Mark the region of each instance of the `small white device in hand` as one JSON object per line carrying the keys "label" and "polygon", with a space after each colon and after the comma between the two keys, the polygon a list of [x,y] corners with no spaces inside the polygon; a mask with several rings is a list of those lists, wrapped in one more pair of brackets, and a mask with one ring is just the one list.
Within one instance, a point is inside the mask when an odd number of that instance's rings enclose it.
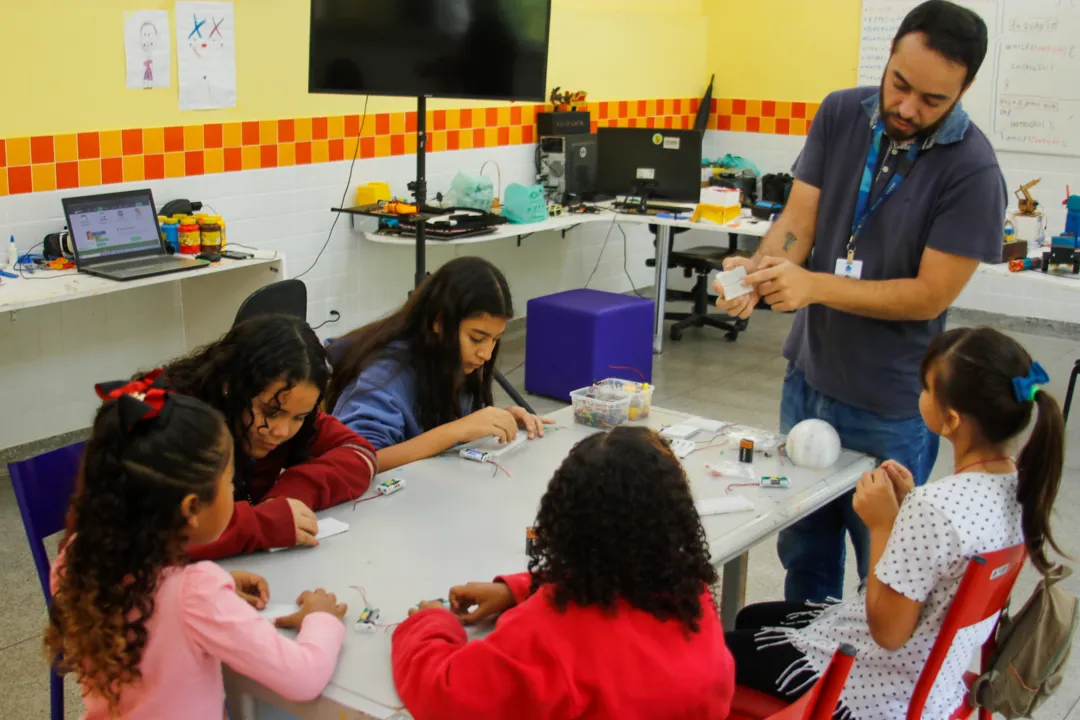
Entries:
{"label": "small white device in hand", "polygon": [[751,292],[751,288],[743,282],[747,275],[745,266],[738,266],[731,270],[718,273],[717,279],[723,290],[725,300],[731,300],[742,296]]}

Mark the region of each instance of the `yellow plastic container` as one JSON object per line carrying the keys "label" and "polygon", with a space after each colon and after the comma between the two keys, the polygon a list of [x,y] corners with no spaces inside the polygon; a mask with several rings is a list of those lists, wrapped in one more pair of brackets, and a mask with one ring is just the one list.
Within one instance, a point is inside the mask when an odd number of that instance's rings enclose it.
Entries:
{"label": "yellow plastic container", "polygon": [[356,206],[372,205],[382,201],[390,201],[392,197],[390,191],[389,183],[383,182],[371,182],[357,187],[356,196]]}

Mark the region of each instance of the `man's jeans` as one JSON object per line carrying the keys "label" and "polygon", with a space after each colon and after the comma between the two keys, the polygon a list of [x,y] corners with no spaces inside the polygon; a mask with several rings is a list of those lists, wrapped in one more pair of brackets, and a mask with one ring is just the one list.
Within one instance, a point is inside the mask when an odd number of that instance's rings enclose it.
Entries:
{"label": "man's jeans", "polygon": [[[925,483],[936,461],[940,439],[928,429],[920,416],[903,419],[888,418],[847,405],[817,392],[806,383],[804,374],[789,363],[784,382],[781,407],[781,432],[786,433],[801,420],[816,418],[826,421],[838,431],[843,448],[867,453],[881,461],[889,459],[897,461],[911,471],[918,486]],[[845,531],[850,534],[855,551],[860,580],[867,578],[869,558],[869,531],[851,507],[854,491],[850,491],[780,532],[777,545],[779,557],[786,570],[785,597],[788,601],[819,601],[842,597],[846,550]]]}

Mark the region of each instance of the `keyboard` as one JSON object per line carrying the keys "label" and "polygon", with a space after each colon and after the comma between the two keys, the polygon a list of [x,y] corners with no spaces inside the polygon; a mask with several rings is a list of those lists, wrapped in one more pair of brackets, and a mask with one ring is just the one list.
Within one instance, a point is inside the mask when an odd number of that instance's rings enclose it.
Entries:
{"label": "keyboard", "polygon": [[[653,214],[661,212],[668,212],[677,215],[683,213],[692,213],[694,210],[694,206],[689,204],[674,204],[649,202],[647,205],[647,214]],[[615,204],[615,208],[622,212],[640,213],[640,203],[619,201]]]}
{"label": "keyboard", "polygon": [[156,259],[141,259],[137,260],[105,264],[98,266],[98,269],[114,273],[120,273],[131,270],[151,270],[164,267],[170,267],[178,264],[178,258],[166,257]]}

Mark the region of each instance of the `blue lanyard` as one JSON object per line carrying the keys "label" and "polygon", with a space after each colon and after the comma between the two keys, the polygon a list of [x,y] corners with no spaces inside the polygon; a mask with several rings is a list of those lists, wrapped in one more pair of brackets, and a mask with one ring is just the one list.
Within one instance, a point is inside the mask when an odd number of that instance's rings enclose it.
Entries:
{"label": "blue lanyard", "polygon": [[863,170],[855,213],[852,224],[851,236],[847,245],[847,262],[854,261],[856,241],[870,216],[880,208],[888,198],[895,194],[904,180],[904,176],[913,165],[920,151],[920,144],[916,139],[912,143],[906,155],[907,162],[899,165],[885,188],[873,203],[869,202],[874,182],[874,174],[878,164],[881,143],[884,133],[884,122],[879,120],[873,131],[871,143]]}

